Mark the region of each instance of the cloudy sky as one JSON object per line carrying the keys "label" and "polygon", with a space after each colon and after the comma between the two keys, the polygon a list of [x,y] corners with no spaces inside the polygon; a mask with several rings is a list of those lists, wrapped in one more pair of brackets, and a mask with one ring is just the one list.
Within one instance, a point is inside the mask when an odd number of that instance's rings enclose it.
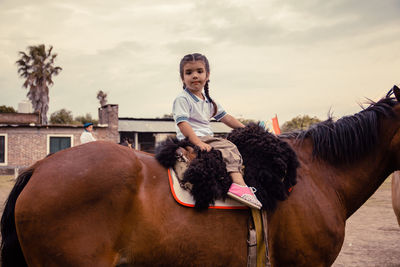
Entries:
{"label": "cloudy sky", "polygon": [[400,84],[400,2],[393,0],[366,0],[362,1],[346,0],[319,1],[315,0],[211,0],[197,1],[175,0],[115,0],[111,1],[87,0],[56,1],[52,0],[0,0],[0,105],[18,107],[18,103],[25,99],[27,91],[22,88],[23,80],[18,77],[15,62],[18,58],[18,51],[26,51],[27,46],[41,44],[52,45],[57,56],[56,64],[62,67],[63,71],[53,79],[55,84],[50,88],[50,109],[48,115],[65,107],[76,116],[88,113],[97,118],[98,101],[95,94],[101,89],[108,94],[108,104],[119,104],[120,117],[132,117],[147,118],[158,117],[171,112],[172,101],[181,89],[178,65],[180,60],[185,54],[195,52],[204,53],[209,59],[211,67],[210,95],[220,102],[232,116],[266,121],[277,114],[281,124],[298,115],[308,114],[325,120],[330,109],[336,117],[352,114],[361,110],[359,105],[369,98],[377,101],[395,84]]}

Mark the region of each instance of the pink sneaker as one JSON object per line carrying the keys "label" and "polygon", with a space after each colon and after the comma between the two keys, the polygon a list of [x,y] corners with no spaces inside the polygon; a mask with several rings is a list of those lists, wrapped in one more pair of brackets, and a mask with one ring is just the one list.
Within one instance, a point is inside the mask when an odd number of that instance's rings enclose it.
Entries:
{"label": "pink sneaker", "polygon": [[235,183],[232,183],[228,192],[227,195],[236,200],[252,208],[259,209],[261,209],[262,205],[255,195],[254,194],[255,190],[254,188],[250,188],[247,186],[242,186]]}

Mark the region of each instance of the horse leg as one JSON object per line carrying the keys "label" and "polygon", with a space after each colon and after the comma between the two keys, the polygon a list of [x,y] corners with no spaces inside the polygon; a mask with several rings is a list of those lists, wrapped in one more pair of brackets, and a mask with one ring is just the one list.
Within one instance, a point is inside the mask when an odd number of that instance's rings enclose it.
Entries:
{"label": "horse leg", "polygon": [[396,215],[399,226],[400,226],[400,174],[399,172],[395,172],[392,176],[392,204],[395,215]]}
{"label": "horse leg", "polygon": [[113,240],[115,240],[115,233],[108,231],[106,224],[101,221],[95,223],[84,218],[69,218],[63,217],[61,221],[53,220],[47,217],[46,220],[51,221],[53,225],[48,224],[41,222],[39,217],[35,222],[18,219],[17,229],[26,261],[29,266],[114,266],[118,260],[118,254],[114,248]]}

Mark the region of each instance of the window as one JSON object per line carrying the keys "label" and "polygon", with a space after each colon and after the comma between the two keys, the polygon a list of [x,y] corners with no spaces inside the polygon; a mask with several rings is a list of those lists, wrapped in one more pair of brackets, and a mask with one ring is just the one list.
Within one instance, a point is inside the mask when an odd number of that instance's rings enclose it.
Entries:
{"label": "window", "polygon": [[0,165],[7,165],[7,135],[5,134],[0,134]]}
{"label": "window", "polygon": [[151,153],[154,153],[155,151],[155,138],[153,133],[139,133],[138,140],[140,148],[140,150]]}
{"label": "window", "polygon": [[73,145],[73,136],[71,135],[48,135],[48,149],[47,154],[55,153],[61,150],[72,147]]}

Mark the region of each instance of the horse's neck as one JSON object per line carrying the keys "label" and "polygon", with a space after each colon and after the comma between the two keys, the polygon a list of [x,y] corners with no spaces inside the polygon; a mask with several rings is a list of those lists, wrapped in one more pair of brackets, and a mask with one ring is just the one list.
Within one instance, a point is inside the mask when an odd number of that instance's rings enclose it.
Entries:
{"label": "horse's neck", "polygon": [[389,165],[389,160],[381,150],[376,154],[367,155],[362,159],[348,165],[338,166],[331,166],[338,173],[331,182],[341,199],[341,201],[346,211],[347,218],[349,217],[368,200],[384,181],[391,172]]}
{"label": "horse's neck", "polygon": [[350,217],[360,206],[366,202],[385,180],[396,168],[391,150],[393,150],[392,143],[393,139],[396,134],[398,129],[396,125],[389,120],[381,121],[381,127],[379,141],[375,148],[370,152],[346,167],[342,166],[336,166],[335,168],[342,174],[335,184],[336,188],[341,195],[346,209],[347,217]]}
{"label": "horse's neck", "polygon": [[393,170],[390,169],[390,159],[387,155],[385,148],[379,148],[379,150],[349,164],[334,164],[318,159],[312,157],[312,145],[310,140],[304,140],[303,144],[295,149],[301,163],[307,169],[313,169],[315,176],[303,177],[303,179],[318,180],[313,182],[319,187],[324,186],[334,187],[336,194],[333,198],[338,197],[340,202],[345,210],[346,218],[350,217],[377,189],[382,184],[386,178]]}

